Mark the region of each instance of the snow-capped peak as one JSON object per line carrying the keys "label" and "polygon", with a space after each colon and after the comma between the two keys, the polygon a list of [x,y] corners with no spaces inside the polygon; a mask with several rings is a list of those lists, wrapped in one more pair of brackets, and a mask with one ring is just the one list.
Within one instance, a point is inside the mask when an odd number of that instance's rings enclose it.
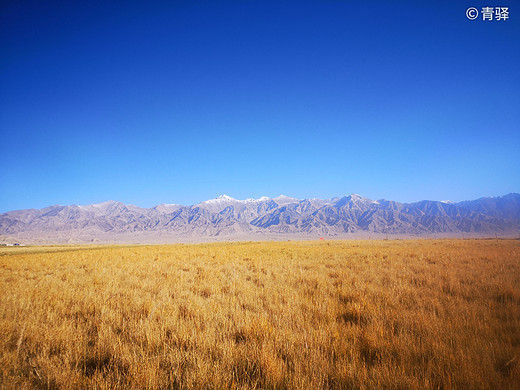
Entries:
{"label": "snow-capped peak", "polygon": [[218,204],[228,202],[249,203],[265,201],[270,199],[269,197],[265,196],[263,196],[257,199],[251,198],[250,198],[243,200],[236,199],[224,194],[223,194],[214,199],[208,200],[202,203]]}
{"label": "snow-capped peak", "polygon": [[257,199],[251,198],[246,199],[244,202],[257,202],[266,201],[270,199],[270,198],[266,196],[263,196]]}
{"label": "snow-capped peak", "polygon": [[282,205],[288,204],[290,203],[294,203],[299,201],[298,199],[289,197],[284,195],[281,195],[273,199],[277,204]]}
{"label": "snow-capped peak", "polygon": [[235,199],[225,194],[223,194],[219,196],[215,199],[220,200],[235,200]]}
{"label": "snow-capped peak", "polygon": [[204,201],[199,204],[219,204],[229,202],[237,202],[239,201],[227,195],[223,194],[217,197],[217,198]]}

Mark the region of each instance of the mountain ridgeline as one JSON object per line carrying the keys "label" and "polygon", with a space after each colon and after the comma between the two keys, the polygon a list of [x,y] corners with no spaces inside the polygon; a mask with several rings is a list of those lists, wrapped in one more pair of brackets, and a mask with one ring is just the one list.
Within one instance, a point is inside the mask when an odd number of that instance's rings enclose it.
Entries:
{"label": "mountain ridgeline", "polygon": [[150,208],[143,208],[114,201],[84,206],[52,206],[39,210],[33,209],[13,211],[0,214],[0,235],[6,237],[27,237],[34,238],[45,237],[47,241],[53,237],[81,237],[85,239],[107,235],[134,235],[192,237],[217,237],[239,235],[284,235],[341,237],[351,234],[385,234],[417,236],[444,233],[450,235],[476,234],[481,236],[516,235],[520,233],[520,194],[512,193],[504,196],[484,198],[456,203],[425,200],[413,203],[403,203],[387,200],[373,200],[354,194],[340,198],[301,200],[284,196],[273,198],[264,197],[257,199],[237,200],[225,195],[190,206],[163,204]]}

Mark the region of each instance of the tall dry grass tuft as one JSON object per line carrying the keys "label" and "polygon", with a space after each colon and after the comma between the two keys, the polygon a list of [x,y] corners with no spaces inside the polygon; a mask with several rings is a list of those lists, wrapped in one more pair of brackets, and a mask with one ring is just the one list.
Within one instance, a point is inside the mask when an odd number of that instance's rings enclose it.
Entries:
{"label": "tall dry grass tuft", "polygon": [[352,241],[241,243],[157,246],[71,248],[11,248],[0,255],[0,387],[8,389],[131,388],[147,389],[234,388],[310,389],[327,388],[369,389],[376,388],[439,389],[443,388],[516,389],[520,379],[520,242],[512,240],[421,240],[413,241]]}

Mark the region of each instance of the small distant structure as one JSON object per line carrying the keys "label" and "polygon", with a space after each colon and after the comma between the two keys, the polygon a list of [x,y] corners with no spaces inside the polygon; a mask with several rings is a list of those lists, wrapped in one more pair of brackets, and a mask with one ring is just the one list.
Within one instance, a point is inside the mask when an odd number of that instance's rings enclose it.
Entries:
{"label": "small distant structure", "polygon": [[324,237],[319,237],[321,238],[318,240],[323,241],[325,240]]}

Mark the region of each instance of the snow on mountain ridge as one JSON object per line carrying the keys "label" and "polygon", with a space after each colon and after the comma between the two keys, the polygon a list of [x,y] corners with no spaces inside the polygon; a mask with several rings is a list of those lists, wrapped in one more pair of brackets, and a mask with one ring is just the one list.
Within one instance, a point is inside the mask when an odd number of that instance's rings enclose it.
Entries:
{"label": "snow on mountain ridge", "polygon": [[[257,199],[253,198],[249,198],[242,200],[237,199],[229,196],[225,194],[222,194],[216,198],[207,200],[200,203],[198,204],[220,204],[228,202],[239,203],[243,204],[247,203],[262,202],[267,201],[272,199],[272,198],[265,196],[263,196]],[[284,197],[288,199],[294,199],[292,198]]]}
{"label": "snow on mountain ridge", "polygon": [[227,195],[223,194],[216,198],[207,200],[199,203],[200,204],[212,204],[219,203],[228,202],[239,201]]}

